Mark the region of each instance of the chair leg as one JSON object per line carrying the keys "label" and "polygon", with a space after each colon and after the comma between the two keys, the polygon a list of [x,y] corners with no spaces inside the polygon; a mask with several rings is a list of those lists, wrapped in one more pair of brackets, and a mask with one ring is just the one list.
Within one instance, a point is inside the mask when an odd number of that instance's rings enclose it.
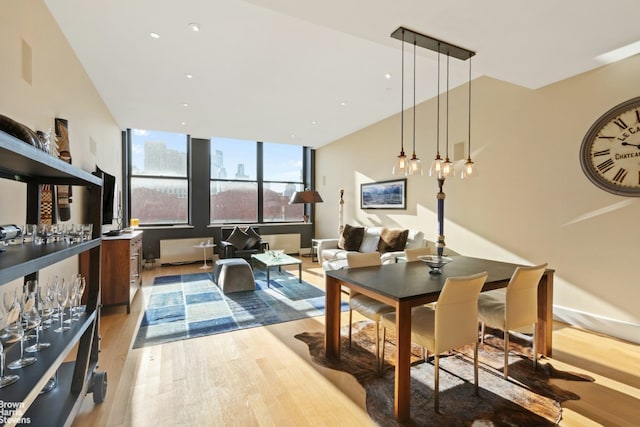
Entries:
{"label": "chair leg", "polygon": [[479,375],[478,350],[478,343],[477,340],[474,344],[474,375],[475,391],[475,395],[478,396],[479,394],[478,373]]}
{"label": "chair leg", "polygon": [[508,368],[509,336],[509,331],[505,329],[504,334],[504,374],[503,372],[504,379],[508,379]]}
{"label": "chair leg", "polygon": [[439,413],[439,355],[435,353],[434,364],[434,408],[436,413]]}
{"label": "chair leg", "polygon": [[350,307],[349,312],[349,331],[348,336],[349,348],[351,348],[352,336],[352,310]]}
{"label": "chair leg", "polygon": [[375,336],[376,344],[376,364],[379,375],[381,375],[382,371],[382,368],[380,354],[380,335],[379,331],[380,327],[380,321],[376,322],[376,338]]}
{"label": "chair leg", "polygon": [[537,361],[538,357],[537,346],[537,321],[533,326],[533,366],[535,371],[537,368]]}
{"label": "chair leg", "polygon": [[380,358],[381,358],[380,362],[381,370],[381,375],[382,373],[382,368],[384,364],[385,345],[386,339],[386,329],[384,326],[382,329],[382,336],[381,353]]}
{"label": "chair leg", "polygon": [[484,343],[485,329],[485,324],[484,322],[480,322],[480,342],[483,343]]}

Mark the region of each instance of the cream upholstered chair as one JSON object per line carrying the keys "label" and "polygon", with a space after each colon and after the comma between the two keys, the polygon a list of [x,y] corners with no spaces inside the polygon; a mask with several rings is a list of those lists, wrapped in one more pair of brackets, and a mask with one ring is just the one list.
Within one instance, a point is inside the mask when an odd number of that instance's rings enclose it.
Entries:
{"label": "cream upholstered chair", "polygon": [[[485,271],[474,275],[447,278],[435,307],[421,306],[413,309],[411,319],[411,336],[413,341],[434,354],[434,410],[439,413],[439,354],[469,344],[474,344],[474,375],[475,393],[478,394],[478,343],[477,300],[488,275]],[[383,329],[382,354],[384,355],[384,342],[387,328],[395,329],[396,321],[395,312],[382,315],[381,322]]]}
{"label": "cream upholstered chair", "polygon": [[536,266],[516,268],[505,291],[501,289],[494,291],[486,292],[479,296],[478,305],[478,313],[481,324],[481,340],[484,341],[485,325],[504,330],[504,378],[508,379],[508,363],[509,331],[514,331],[526,327],[533,327],[533,361],[534,369],[537,365],[537,350],[535,333],[537,324],[537,292],[538,284],[546,268],[547,263]]}
{"label": "cream upholstered chair", "polygon": [[409,262],[418,261],[418,256],[427,255],[431,255],[432,253],[431,249],[429,247],[425,246],[423,247],[417,248],[405,249],[405,253],[406,261]]}
{"label": "cream upholstered chair", "polygon": [[[376,363],[378,371],[382,372],[382,366],[380,354],[380,336],[379,332],[381,315],[395,310],[393,307],[362,294],[361,295],[351,290],[349,304],[349,346],[351,346],[352,334],[352,320],[353,310],[355,310],[367,318],[375,322],[376,330]],[[367,253],[351,253],[347,254],[348,268],[355,268],[381,265],[381,260],[379,252],[371,252]]]}

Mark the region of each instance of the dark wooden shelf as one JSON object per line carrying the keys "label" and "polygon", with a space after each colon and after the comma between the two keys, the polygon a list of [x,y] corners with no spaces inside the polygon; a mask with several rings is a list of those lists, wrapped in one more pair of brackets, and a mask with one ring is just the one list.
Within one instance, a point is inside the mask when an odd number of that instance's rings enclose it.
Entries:
{"label": "dark wooden shelf", "polygon": [[20,278],[37,271],[45,267],[98,246],[101,244],[101,238],[76,244],[58,243],[49,243],[41,245],[30,243],[20,245],[8,246],[6,251],[0,254],[0,285],[7,282]]}
{"label": "dark wooden shelf", "polygon": [[[43,245],[29,244],[9,246],[5,252],[0,253],[0,286],[23,277],[37,278],[39,270],[74,256],[88,252],[91,269],[87,281],[87,306],[91,312],[81,315],[81,320],[70,325],[71,329],[62,333],[54,333],[55,326],[41,333],[41,341],[51,343],[50,347],[34,354],[37,360],[34,364],[11,372],[20,376],[19,381],[0,390],[0,401],[12,403],[16,408],[4,407],[0,419],[0,423],[19,424],[23,421],[33,425],[61,426],[71,424],[86,393],[92,391],[91,386],[98,360],[100,275],[101,241],[100,235],[102,199],[102,179],[86,171],[77,168],[0,131],[0,178],[26,183],[27,203],[27,221],[37,222],[40,206],[39,197],[40,185],[46,184],[86,186],[90,189],[88,197],[88,216],[93,226],[93,240],[76,244],[58,243],[48,243]],[[19,358],[20,343],[5,344],[7,362]],[[58,385],[52,392],[40,395],[41,390],[57,371]],[[64,362],[72,357],[74,351],[76,361]],[[4,195],[6,201],[10,201],[10,195]]]}
{"label": "dark wooden shelf", "polygon": [[[54,320],[53,326],[40,332],[40,342],[50,342],[50,347],[42,351],[34,353],[25,353],[26,356],[34,356],[38,359],[34,364],[17,370],[6,369],[5,374],[16,374],[21,377],[17,382],[0,390],[0,400],[6,402],[23,402],[22,410],[15,414],[18,419],[23,411],[39,398],[39,393],[51,377],[55,375],[57,369],[64,361],[74,347],[80,337],[92,324],[96,318],[96,311],[82,315],[79,321],[71,323],[70,330],[60,333],[53,332],[60,325]],[[6,358],[7,364],[20,357],[20,346],[17,342],[10,345],[6,352]],[[65,313],[65,318],[68,318],[68,309]],[[29,341],[26,346],[30,345],[34,341]]]}
{"label": "dark wooden shelf", "polygon": [[5,178],[12,179],[17,181],[32,182],[36,181],[44,183],[57,184],[82,185],[92,184],[98,186],[102,185],[102,179],[88,172],[75,167],[0,130],[0,168]]}

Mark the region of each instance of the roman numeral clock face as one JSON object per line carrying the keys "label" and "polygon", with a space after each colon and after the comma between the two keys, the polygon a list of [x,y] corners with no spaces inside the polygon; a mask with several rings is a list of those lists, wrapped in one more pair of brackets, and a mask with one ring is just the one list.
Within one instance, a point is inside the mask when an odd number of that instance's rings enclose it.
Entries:
{"label": "roman numeral clock face", "polygon": [[582,169],[589,180],[599,187],[609,192],[620,195],[640,197],[640,96],[618,105],[607,112],[592,125],[582,141],[580,157]]}

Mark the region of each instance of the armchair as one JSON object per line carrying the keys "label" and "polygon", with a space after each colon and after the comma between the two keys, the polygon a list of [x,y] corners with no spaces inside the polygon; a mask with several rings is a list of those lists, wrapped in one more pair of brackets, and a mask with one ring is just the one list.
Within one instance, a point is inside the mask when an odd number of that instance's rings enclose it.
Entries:
{"label": "armchair", "polygon": [[221,259],[234,258],[244,258],[250,260],[252,254],[262,253],[269,249],[269,245],[267,241],[262,240],[257,227],[247,227],[242,229],[238,227],[223,227],[221,230],[221,239],[219,243],[220,248],[219,255]]}

